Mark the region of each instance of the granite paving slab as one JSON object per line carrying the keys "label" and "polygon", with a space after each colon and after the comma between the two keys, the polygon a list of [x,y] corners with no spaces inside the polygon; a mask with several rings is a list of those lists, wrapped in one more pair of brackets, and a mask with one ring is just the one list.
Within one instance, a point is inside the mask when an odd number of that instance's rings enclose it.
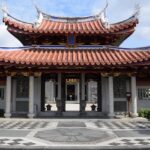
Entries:
{"label": "granite paving slab", "polygon": [[0,130],[0,137],[23,137],[27,136],[30,132],[31,131],[23,130],[18,130],[20,131],[16,130]]}
{"label": "granite paving slab", "polygon": [[97,150],[100,149],[111,149],[116,150],[114,149],[129,150],[129,149],[136,150],[150,150],[150,122],[146,121],[133,121],[132,119],[128,120],[119,119],[113,120],[108,119],[108,120],[99,119],[95,120],[85,119],[79,119],[75,120],[69,119],[46,119],[42,120],[34,119],[16,119],[10,118],[12,119],[4,119],[0,120],[0,149],[16,149],[14,150],[21,149],[38,149],[42,150],[42,149],[46,150],[51,149],[71,150],[84,149],[84,150],[93,149]]}
{"label": "granite paving slab", "polygon": [[120,131],[112,131],[119,137],[150,137],[150,130],[128,130],[122,131],[124,130]]}
{"label": "granite paving slab", "polygon": [[36,132],[38,133],[34,135],[36,136],[34,137],[46,140],[52,142],[62,144],[60,143],[75,144],[85,144],[89,145],[90,144],[102,142],[106,140],[106,141],[112,139],[116,138],[116,135],[105,131],[94,130],[85,128],[59,128],[55,129],[42,131]]}
{"label": "granite paving slab", "polygon": [[74,121],[59,121],[57,127],[86,127],[85,123],[84,122]]}

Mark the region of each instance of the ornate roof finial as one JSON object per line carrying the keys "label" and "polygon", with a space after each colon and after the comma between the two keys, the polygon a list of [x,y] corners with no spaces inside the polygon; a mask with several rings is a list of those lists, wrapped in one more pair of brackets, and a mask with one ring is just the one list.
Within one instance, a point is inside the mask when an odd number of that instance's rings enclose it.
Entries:
{"label": "ornate roof finial", "polygon": [[109,25],[107,17],[107,9],[109,5],[108,0],[106,0],[106,5],[102,11],[101,14],[101,18],[104,23],[104,24],[106,27],[107,29],[109,26]]}
{"label": "ornate roof finial", "polygon": [[6,17],[8,16],[8,14],[7,1],[5,0],[3,0],[1,5],[1,9],[3,13],[3,16]]}
{"label": "ornate roof finial", "polygon": [[106,5],[104,9],[103,8],[103,12],[106,19],[107,16],[107,9],[109,5],[108,0],[106,0]]}
{"label": "ornate roof finial", "polygon": [[38,7],[35,2],[35,0],[31,0],[33,5],[35,8],[38,14],[42,13],[41,12],[41,11]]}
{"label": "ornate roof finial", "polygon": [[35,27],[38,27],[41,23],[43,19],[43,15],[41,10],[39,9],[34,0],[32,0],[32,3],[36,10],[38,14],[37,18],[35,22]]}
{"label": "ornate roof finial", "polygon": [[138,18],[140,14],[140,10],[141,8],[140,4],[136,3],[138,4],[135,4],[135,8],[134,17]]}

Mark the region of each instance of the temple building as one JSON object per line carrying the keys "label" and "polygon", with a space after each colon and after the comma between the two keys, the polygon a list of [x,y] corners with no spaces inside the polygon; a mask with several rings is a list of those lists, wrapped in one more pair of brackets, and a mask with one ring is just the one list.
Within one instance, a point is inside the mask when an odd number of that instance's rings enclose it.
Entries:
{"label": "temple building", "polygon": [[6,51],[4,48],[0,48],[0,109],[4,111],[4,116],[7,118],[15,116],[30,117],[28,118],[38,117],[77,116],[100,117],[104,116],[113,117],[118,114],[130,115],[134,117],[138,116],[138,111],[142,108],[150,108],[150,47],[140,48],[121,48],[120,46],[127,38],[133,34],[138,23],[137,12],[124,21],[112,24],[106,21],[103,11],[97,15],[85,17],[58,17],[47,14],[37,9],[38,15],[37,21],[33,23],[28,23],[18,20],[5,12],[3,21],[7,27],[7,30],[23,44],[23,47],[16,47]]}

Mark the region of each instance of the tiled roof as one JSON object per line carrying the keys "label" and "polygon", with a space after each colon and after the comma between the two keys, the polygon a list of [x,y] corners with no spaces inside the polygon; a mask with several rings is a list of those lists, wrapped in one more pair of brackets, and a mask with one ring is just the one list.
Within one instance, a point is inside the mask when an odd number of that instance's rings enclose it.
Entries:
{"label": "tiled roof", "polygon": [[[109,24],[108,28],[100,18],[87,21],[75,22],[69,22],[55,21],[48,19],[43,18],[41,22],[37,27],[33,24],[27,23],[22,22],[10,17],[5,17],[3,20],[5,24],[16,29],[14,32],[18,30],[18,31],[22,32],[37,33],[44,33],[44,34],[48,33],[52,33],[57,34],[57,33],[62,34],[74,33],[79,34],[100,34],[113,33],[124,32],[122,31],[131,32],[131,31],[133,32],[138,22],[138,19],[134,17],[132,17],[129,19],[119,23],[113,24]],[[10,28],[9,30],[11,30]]]}
{"label": "tiled roof", "polygon": [[120,50],[109,48],[93,49],[95,48],[85,49],[86,48],[78,49],[66,49],[58,49],[52,48],[54,49],[44,48],[29,48],[31,49],[19,50],[6,51],[2,50],[0,52],[0,62],[1,64],[6,63],[6,64],[25,65],[46,66],[114,66],[129,65],[143,62],[144,63],[149,63],[150,59],[150,50]]}

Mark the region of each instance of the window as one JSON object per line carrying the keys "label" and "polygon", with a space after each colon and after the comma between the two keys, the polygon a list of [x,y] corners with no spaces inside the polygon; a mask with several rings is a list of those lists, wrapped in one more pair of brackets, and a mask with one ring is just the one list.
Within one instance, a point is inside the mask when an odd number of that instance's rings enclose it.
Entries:
{"label": "window", "polygon": [[55,93],[54,89],[55,83],[53,80],[46,80],[45,83],[45,97],[46,103],[48,103],[55,100]]}
{"label": "window", "polygon": [[75,44],[75,35],[71,34],[72,35],[68,35],[68,46],[74,46]]}
{"label": "window", "polygon": [[16,82],[16,98],[28,98],[29,96],[29,78],[27,77],[17,77]]}
{"label": "window", "polygon": [[139,87],[138,90],[138,99],[141,100],[150,100],[150,87]]}
{"label": "window", "polygon": [[121,77],[118,77],[114,78],[114,97],[117,98],[125,98],[126,96],[126,78]]}
{"label": "window", "polygon": [[4,100],[4,87],[0,87],[0,100]]}
{"label": "window", "polygon": [[88,94],[87,92],[88,96],[88,101],[96,102],[97,100],[97,90],[98,86],[97,88],[97,82],[95,81],[89,81],[88,84]]}

